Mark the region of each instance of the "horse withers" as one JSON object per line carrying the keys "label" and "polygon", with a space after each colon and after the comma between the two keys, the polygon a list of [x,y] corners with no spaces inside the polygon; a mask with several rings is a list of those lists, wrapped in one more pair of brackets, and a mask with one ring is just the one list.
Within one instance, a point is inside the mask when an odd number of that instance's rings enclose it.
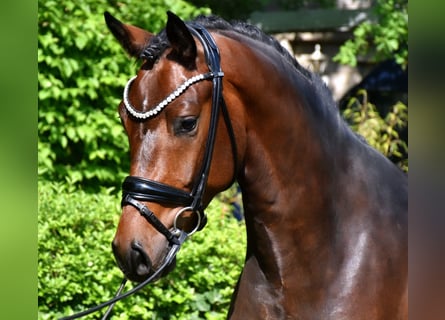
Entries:
{"label": "horse withers", "polygon": [[[305,69],[271,37],[247,23],[229,23],[215,16],[201,17],[186,23],[169,11],[166,28],[156,35],[138,27],[122,23],[106,12],[105,16],[108,27],[127,52],[141,61],[140,70],[126,84],[119,114],[129,139],[131,163],[130,175],[123,183],[122,213],[113,244],[113,251],[120,267],[128,279],[141,282],[160,268],[179,232],[193,233],[205,225],[204,210],[213,197],[237,180],[242,191],[247,237],[247,249],[244,267],[233,295],[228,319],[407,319],[407,176],[351,130],[342,119],[328,89],[318,77]],[[173,263],[162,274],[172,269]]]}

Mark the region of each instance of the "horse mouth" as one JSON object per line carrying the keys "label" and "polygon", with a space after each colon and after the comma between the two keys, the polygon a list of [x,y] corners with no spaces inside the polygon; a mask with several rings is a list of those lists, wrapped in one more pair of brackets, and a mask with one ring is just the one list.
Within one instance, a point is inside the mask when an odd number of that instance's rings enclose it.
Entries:
{"label": "horse mouth", "polygon": [[176,265],[176,257],[173,257],[169,263],[165,264],[165,260],[168,254],[169,250],[167,250],[163,257],[160,261],[157,266],[153,266],[150,259],[147,254],[143,251],[141,246],[136,243],[132,243],[132,250],[128,254],[125,263],[116,259],[119,267],[127,279],[134,282],[140,283],[150,278],[150,282],[156,281],[170,273],[174,269]]}
{"label": "horse mouth", "polygon": [[[151,281],[153,282],[158,280],[163,277],[168,275],[169,273],[173,271],[176,266],[176,257],[175,257],[158,273]],[[155,269],[157,270],[151,270],[151,271],[148,275],[143,278],[144,279],[137,282],[141,282],[147,280],[148,278],[153,276],[159,269]]]}

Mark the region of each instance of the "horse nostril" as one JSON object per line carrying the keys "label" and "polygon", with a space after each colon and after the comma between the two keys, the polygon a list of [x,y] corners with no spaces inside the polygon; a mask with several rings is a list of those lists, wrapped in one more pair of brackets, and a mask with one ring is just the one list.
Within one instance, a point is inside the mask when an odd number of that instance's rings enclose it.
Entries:
{"label": "horse nostril", "polygon": [[147,276],[150,272],[152,264],[150,259],[145,252],[142,246],[139,242],[135,241],[133,241],[131,245],[130,258],[129,260],[131,265],[131,269],[139,276]]}

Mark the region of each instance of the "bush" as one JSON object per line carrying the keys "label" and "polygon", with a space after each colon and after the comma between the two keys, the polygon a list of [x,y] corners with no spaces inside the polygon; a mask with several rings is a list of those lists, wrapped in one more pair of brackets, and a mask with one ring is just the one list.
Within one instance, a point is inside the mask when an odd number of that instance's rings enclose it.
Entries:
{"label": "bush", "polygon": [[383,118],[379,113],[375,105],[368,101],[367,90],[359,90],[356,97],[352,97],[349,101],[347,107],[342,114],[353,130],[361,135],[366,139],[368,143],[399,166],[404,171],[408,172],[408,149],[407,142],[400,137],[400,133],[407,129],[408,123],[408,110],[406,105],[400,102],[391,107],[387,114]]}
{"label": "bush", "polygon": [[104,11],[109,11],[124,21],[158,32],[165,23],[167,10],[172,10],[185,19],[201,13],[209,13],[209,9],[198,9],[181,0],[138,0],[119,2],[108,0],[86,0],[72,1],[38,0],[38,97],[39,101],[38,124],[38,153],[39,175],[54,180],[68,181],[72,183],[87,183],[91,186],[100,184],[118,186],[129,169],[129,161],[127,156],[128,150],[127,139],[119,120],[116,110],[126,81],[137,71],[137,63],[127,57],[123,50],[107,29],[103,16]]}
{"label": "bush", "polygon": [[[89,194],[60,183],[39,182],[38,251],[38,319],[53,319],[86,309],[111,298],[122,280],[122,274],[115,264],[110,245],[119,219],[119,198],[113,189],[105,190],[97,194]],[[154,284],[149,285],[134,295],[117,303],[113,311],[113,319],[225,319],[230,303],[230,298],[236,284],[245,256],[245,227],[228,215],[229,207],[217,201],[213,201],[207,210],[209,221],[205,228],[186,241],[178,255],[176,270]],[[132,286],[127,284],[126,291]],[[105,309],[98,313],[103,314]]]}
{"label": "bush", "polygon": [[332,59],[343,64],[348,64],[356,67],[358,60],[367,55],[375,62],[386,61],[384,60],[393,59],[405,69],[408,64],[408,0],[377,0],[374,5],[375,21],[364,20],[353,32],[353,38],[346,41],[340,48],[338,54]]}

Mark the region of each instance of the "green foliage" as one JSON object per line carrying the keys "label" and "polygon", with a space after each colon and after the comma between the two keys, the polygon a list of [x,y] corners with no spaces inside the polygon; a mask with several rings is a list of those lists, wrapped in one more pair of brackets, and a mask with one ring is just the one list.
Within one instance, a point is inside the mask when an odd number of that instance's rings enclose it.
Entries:
{"label": "green foliage", "polygon": [[[408,64],[408,0],[378,0],[375,6],[375,21],[366,21],[362,23],[354,30],[354,37],[341,45],[339,53],[332,59],[340,63],[356,66],[359,58],[367,55],[368,60],[378,63],[393,58],[402,68],[406,68]],[[366,91],[362,90],[356,96],[351,98],[348,106],[343,115],[349,122],[352,128],[364,137],[374,147],[399,165],[403,170],[408,171],[408,148],[406,142],[399,137],[399,132],[407,128],[408,124],[408,115],[407,106],[400,102],[394,105],[388,113],[382,117],[378,112],[376,106],[369,102]]]}
{"label": "green foliage", "polygon": [[365,89],[358,92],[358,97],[354,97],[349,100],[348,107],[343,111],[343,116],[349,123],[354,131],[365,137],[369,144],[389,158],[397,159],[398,164],[403,170],[408,171],[408,159],[403,156],[408,153],[408,148],[406,142],[399,138],[399,131],[403,129],[407,126],[408,118],[407,106],[400,102],[394,105],[383,118],[377,110],[375,105],[368,101]]}
{"label": "green foliage", "polygon": [[359,25],[354,31],[354,38],[347,41],[341,46],[338,54],[334,57],[334,61],[353,66],[357,66],[357,58],[362,55],[371,54],[375,62],[383,61],[392,58],[403,67],[406,67],[408,63],[408,0],[378,0],[375,7],[376,21],[366,21]]}
{"label": "green foliage", "polygon": [[131,0],[120,2],[112,0],[84,0],[64,2],[49,0],[38,0],[38,91],[39,107],[38,118],[39,152],[38,163],[39,175],[54,180],[63,180],[73,183],[83,183],[109,185],[119,185],[129,168],[127,139],[116,112],[126,80],[137,71],[137,64],[128,58],[106,27],[103,16],[104,11],[109,11],[123,21],[143,27],[153,32],[158,32],[165,23],[167,10],[172,10],[186,20],[199,13],[209,13],[209,9],[198,9],[181,0]]}
{"label": "green foliage", "polygon": [[[38,251],[38,319],[53,319],[80,311],[111,298],[118,287],[122,278],[122,274],[115,264],[110,245],[119,219],[119,200],[114,189],[104,189],[98,194],[89,194],[61,183],[39,182]],[[228,207],[217,201],[213,201],[207,210],[209,221],[205,228],[186,241],[178,254],[176,269],[153,285],[149,285],[140,292],[117,303],[113,312],[113,319],[225,319],[233,290],[242,267],[245,256],[245,227],[227,214]],[[132,285],[127,285],[127,291]]]}

